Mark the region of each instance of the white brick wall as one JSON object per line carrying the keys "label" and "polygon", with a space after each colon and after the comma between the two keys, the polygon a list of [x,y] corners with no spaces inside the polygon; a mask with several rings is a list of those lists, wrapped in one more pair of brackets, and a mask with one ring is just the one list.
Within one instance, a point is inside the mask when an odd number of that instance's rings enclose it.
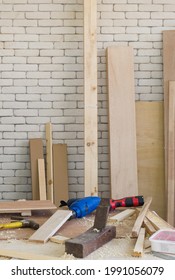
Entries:
{"label": "white brick wall", "polygon": [[[29,150],[29,139],[33,137],[40,137],[45,138],[45,123],[51,121],[53,125],[53,142],[67,143],[68,147],[69,173],[69,183],[70,197],[83,196],[84,179],[83,130],[84,132],[83,116],[83,0],[0,0],[0,199],[7,200],[23,198],[31,199],[31,184]],[[175,29],[175,0],[98,0],[98,64],[99,148],[99,191],[102,196],[109,196],[109,166],[107,89],[106,84],[106,48],[111,45],[133,45],[135,56],[135,88],[137,100],[163,100],[162,65],[162,31],[168,29]]]}

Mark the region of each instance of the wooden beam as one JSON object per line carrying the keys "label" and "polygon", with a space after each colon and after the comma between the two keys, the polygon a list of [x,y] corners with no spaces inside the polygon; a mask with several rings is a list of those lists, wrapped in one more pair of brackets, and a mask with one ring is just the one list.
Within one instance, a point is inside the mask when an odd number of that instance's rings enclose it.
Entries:
{"label": "wooden beam", "polygon": [[47,179],[47,199],[51,200],[53,203],[53,167],[52,150],[52,127],[51,123],[47,123],[46,126],[46,161]]}
{"label": "wooden beam", "polygon": [[69,197],[68,190],[68,169],[67,150],[67,145],[65,144],[53,144],[53,187],[54,203],[58,208],[60,204],[60,200],[62,200],[67,201]]}
{"label": "wooden beam", "polygon": [[58,210],[39,228],[29,239],[29,241],[34,241],[44,243],[48,241],[50,237],[52,237],[63,224],[69,219],[72,214],[72,211],[66,210]]}
{"label": "wooden beam", "polygon": [[109,119],[109,128],[110,150],[110,166],[111,188],[111,197],[115,199],[127,196],[133,196],[138,194],[137,169],[136,137],[135,101],[134,76],[134,62],[133,60],[134,56],[132,47],[124,46],[114,46],[107,49],[108,80]]}
{"label": "wooden beam", "polygon": [[43,146],[42,139],[38,138],[39,139],[31,139],[29,140],[30,152],[30,156],[31,170],[32,188],[32,199],[35,200],[39,199],[39,187],[38,170],[38,158],[43,158]]}
{"label": "wooden beam", "polygon": [[167,199],[168,197],[167,204],[167,222],[173,226],[175,226],[175,81],[170,81],[169,84],[169,96],[168,117],[168,146],[167,155],[168,159],[167,182]]}
{"label": "wooden beam", "polygon": [[38,170],[39,186],[39,199],[42,200],[46,200],[46,183],[45,172],[45,168],[44,159],[38,159]]}
{"label": "wooden beam", "polygon": [[145,217],[148,210],[152,201],[152,197],[148,197],[145,201],[143,206],[142,207],[136,220],[132,229],[132,236],[134,237],[138,237],[139,233],[140,230]]}
{"label": "wooden beam", "polygon": [[137,257],[142,257],[144,249],[145,232],[145,228],[141,228],[139,234],[139,235],[136,242],[133,252],[132,256]]}
{"label": "wooden beam", "polygon": [[147,218],[148,217],[145,217],[143,223],[144,226],[148,234],[151,235],[155,233],[156,231],[156,229],[155,228]]}
{"label": "wooden beam", "polygon": [[97,0],[84,0],[84,109],[85,113],[84,118],[84,142],[85,152],[84,168],[85,172],[84,175],[84,179],[85,191],[84,189],[85,196],[93,196],[98,195],[98,152],[97,111],[97,48],[96,44],[97,20]]}

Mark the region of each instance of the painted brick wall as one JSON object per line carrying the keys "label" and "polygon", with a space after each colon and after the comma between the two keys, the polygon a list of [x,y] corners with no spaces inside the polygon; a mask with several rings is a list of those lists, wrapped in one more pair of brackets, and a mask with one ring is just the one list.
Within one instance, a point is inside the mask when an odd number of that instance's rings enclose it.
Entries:
{"label": "painted brick wall", "polygon": [[[53,143],[67,143],[68,147],[69,187],[71,197],[83,196],[84,179],[83,130],[83,8],[83,0],[0,0],[0,199],[7,200],[23,198],[31,199],[31,182],[29,152],[29,138],[42,137],[45,146],[45,123],[51,121],[53,126]],[[168,29],[175,29],[175,0],[98,0],[98,73],[99,153],[99,186],[100,194],[104,197],[109,195],[109,158],[108,135],[108,116],[106,78],[106,48],[111,45],[133,45],[135,54],[135,80],[136,100],[163,100],[162,65],[162,31]]]}

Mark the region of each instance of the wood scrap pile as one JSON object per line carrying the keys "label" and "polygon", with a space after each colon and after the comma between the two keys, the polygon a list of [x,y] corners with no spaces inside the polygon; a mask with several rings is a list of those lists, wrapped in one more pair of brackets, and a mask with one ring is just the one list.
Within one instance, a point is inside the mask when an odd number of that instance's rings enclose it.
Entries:
{"label": "wood scrap pile", "polygon": [[[130,238],[136,238],[136,240],[135,245],[133,249],[132,256],[137,257],[142,257],[144,253],[145,246],[145,242],[148,241],[148,238],[157,231],[161,229],[174,229],[173,226],[172,226],[154,212],[149,209],[152,201],[152,197],[147,197],[144,204],[141,208],[127,209],[115,215],[110,218],[111,221],[123,221],[134,214],[135,213],[137,213],[137,216],[133,226],[131,230],[131,233]],[[150,247],[150,244],[146,247]]]}

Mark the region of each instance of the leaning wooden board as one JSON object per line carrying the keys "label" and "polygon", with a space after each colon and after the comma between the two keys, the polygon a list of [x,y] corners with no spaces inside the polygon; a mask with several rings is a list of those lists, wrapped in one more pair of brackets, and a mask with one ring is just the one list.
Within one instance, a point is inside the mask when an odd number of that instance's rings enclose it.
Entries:
{"label": "leaning wooden board", "polygon": [[[168,200],[168,189],[167,191],[168,185],[168,135],[168,126],[169,118],[168,114],[169,108],[169,81],[175,81],[175,34],[175,30],[165,30],[167,31],[163,31],[163,69],[164,89],[164,125],[165,145],[165,187],[166,193],[165,191],[166,199],[166,205],[168,206],[169,201]],[[168,208],[167,211],[168,213]]]}
{"label": "leaning wooden board", "polygon": [[175,81],[170,81],[169,84],[169,101],[168,112],[169,110],[168,119],[169,117],[168,126],[168,149],[167,154],[168,158],[167,183],[167,196],[168,200],[167,207],[167,220],[170,225],[175,226]]}
{"label": "leaning wooden board", "polygon": [[39,228],[29,239],[29,241],[32,241],[44,243],[48,241],[50,237],[52,237],[63,224],[69,219],[72,214],[72,211],[68,210],[58,210]]}
{"label": "leaning wooden board", "polygon": [[156,101],[152,102],[144,101],[136,101],[136,117],[137,139],[137,150],[138,172],[138,182],[139,194],[141,194],[145,197],[150,196],[152,197],[152,201],[151,208],[158,213],[161,217],[165,219],[166,214],[165,205],[165,177],[164,150],[164,124],[163,126],[164,118],[163,109],[164,105],[162,101]]}
{"label": "leaning wooden board", "polygon": [[28,211],[37,210],[53,210],[58,208],[50,201],[48,200],[39,201],[41,200],[26,200],[24,201],[16,201],[0,202],[0,213],[20,213]]}
{"label": "leaning wooden board", "polygon": [[38,169],[38,159],[43,159],[43,145],[42,140],[41,138],[37,138],[35,139],[31,139],[29,140],[30,150],[30,156],[31,170],[32,188],[32,199],[35,200],[39,199],[39,186]]}
{"label": "leaning wooden board", "polygon": [[109,118],[109,128],[110,150],[110,166],[111,188],[111,197],[115,199],[123,197],[137,195],[138,193],[137,170],[136,138],[135,106],[134,74],[133,49],[132,47],[122,46],[114,46],[107,49],[108,81]]}

